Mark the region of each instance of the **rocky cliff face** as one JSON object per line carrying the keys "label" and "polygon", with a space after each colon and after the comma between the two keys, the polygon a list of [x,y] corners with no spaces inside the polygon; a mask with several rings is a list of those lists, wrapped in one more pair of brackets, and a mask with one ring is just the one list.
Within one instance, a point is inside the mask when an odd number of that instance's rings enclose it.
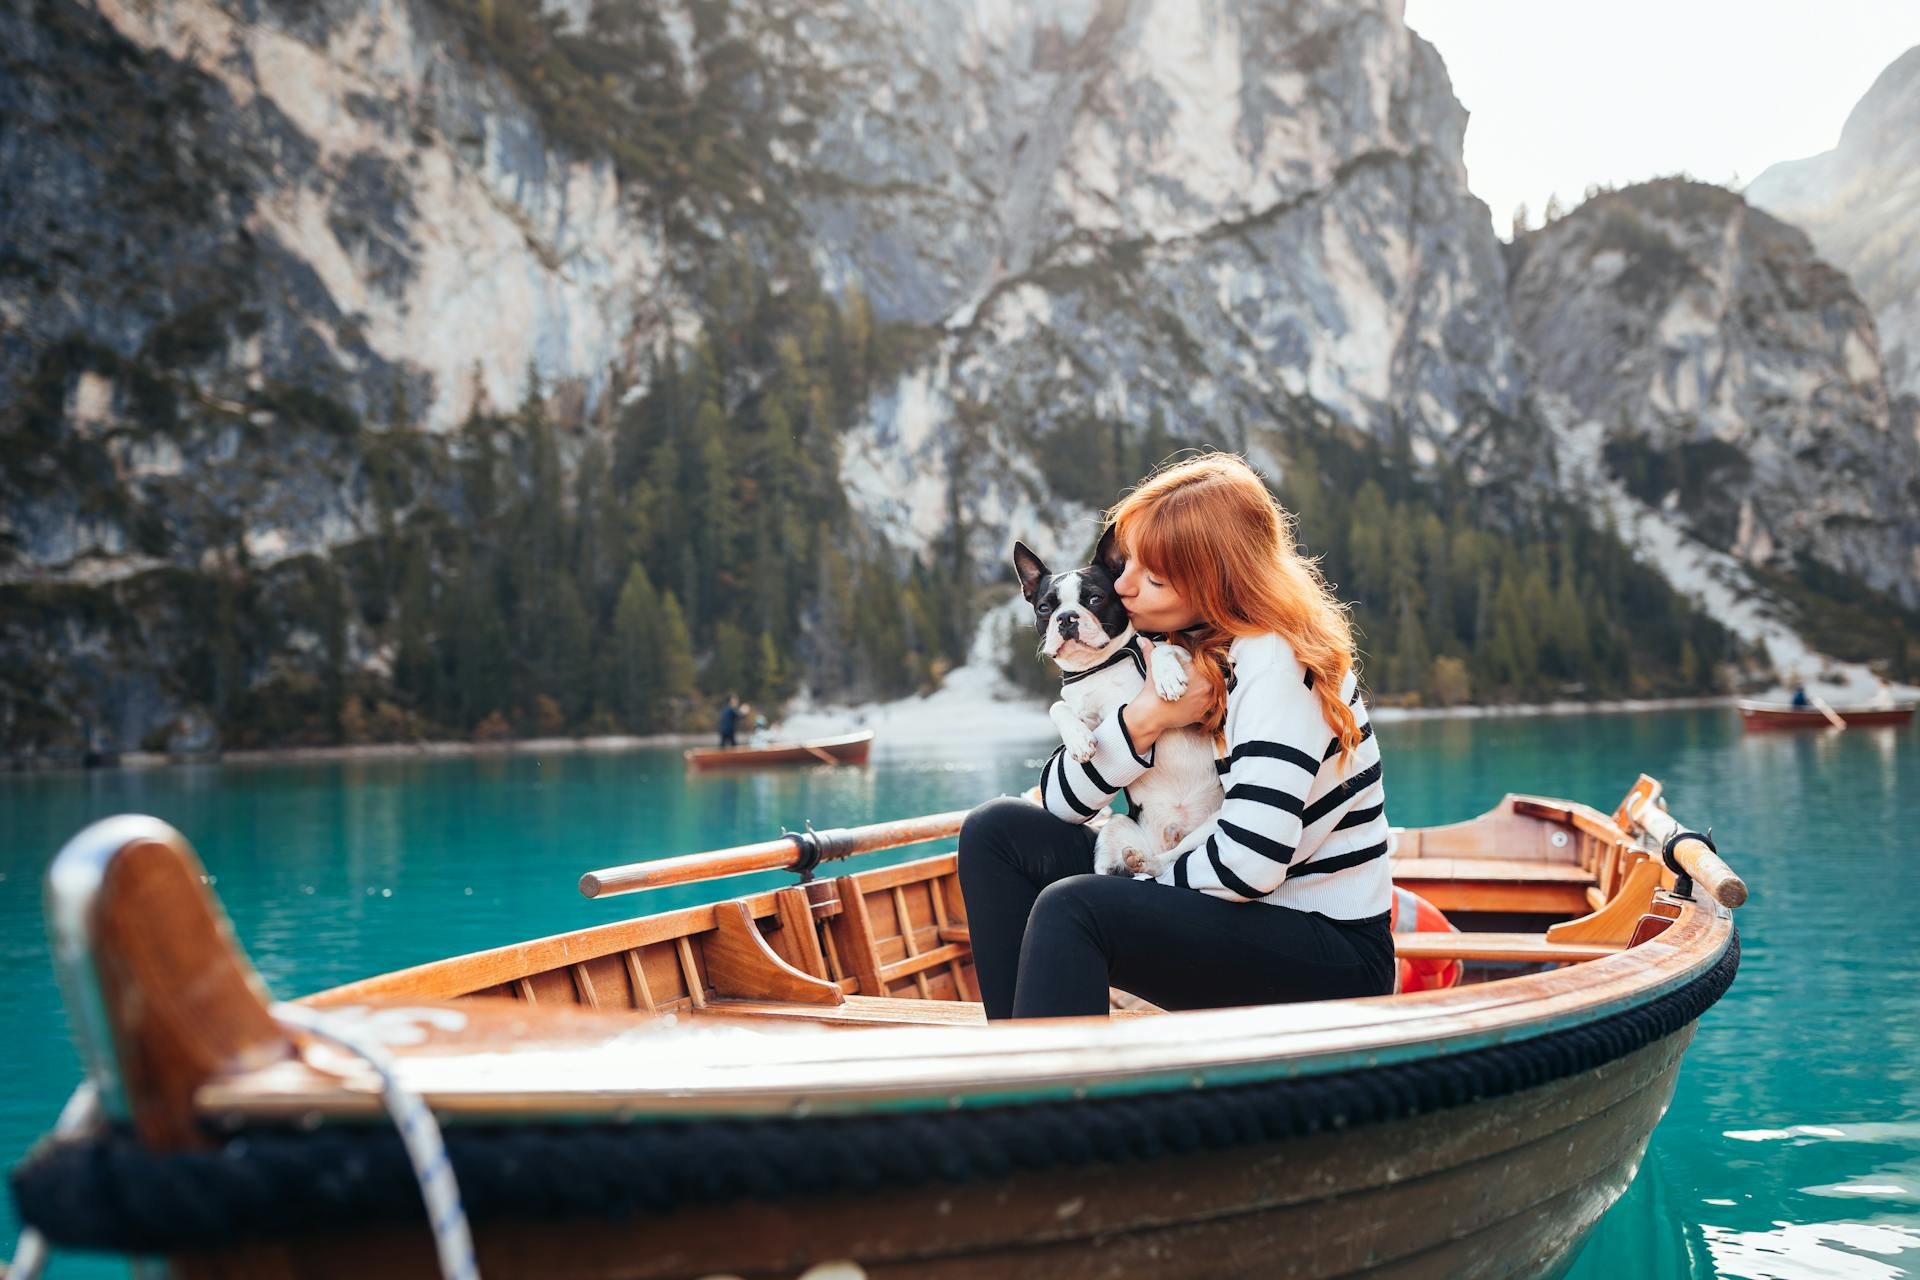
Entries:
{"label": "rocky cliff face", "polygon": [[1849,115],[1836,148],[1813,157],[1773,165],[1750,183],[1743,195],[1752,204],[1806,231],[1822,256],[1847,273],[1876,317],[1891,393],[1920,397],[1920,253],[1915,246],[1920,233],[1920,47],[1915,47],[1890,64]]}
{"label": "rocky cliff face", "polygon": [[1513,320],[1531,357],[1537,388],[1604,428],[1606,463],[1636,497],[1673,512],[1701,541],[1748,564],[1790,573],[1805,558],[1912,604],[1920,603],[1920,458],[1910,421],[1889,403],[1872,314],[1841,273],[1817,257],[1805,235],[1718,187],[1674,179],[1605,194],[1511,246]]}
{"label": "rocky cliff face", "polygon": [[[916,6],[869,65],[889,68],[865,91],[840,97],[804,167],[834,175],[835,195],[808,206],[828,276],[867,280],[879,307],[942,329],[934,351],[881,402],[853,447],[852,491],[871,517],[909,540],[924,540],[945,514],[945,490],[959,483],[978,519],[982,551],[998,557],[1011,533],[1058,536],[1070,512],[1088,516],[1175,444],[1207,442],[1263,453],[1263,428],[1337,420],[1385,441],[1400,435],[1422,462],[1473,454],[1507,472],[1513,465],[1485,437],[1519,409],[1523,388],[1484,208],[1467,192],[1460,148],[1465,121],[1436,52],[1404,26],[1398,5],[1234,5],[1144,1],[1056,6],[1043,15],[965,3]],[[1091,524],[1070,525],[1076,551]]]}
{"label": "rocky cliff face", "polygon": [[0,153],[9,198],[0,218],[6,252],[0,385],[28,410],[9,457],[8,579],[100,579],[200,557],[238,538],[257,564],[343,544],[372,526],[355,434],[361,425],[447,431],[478,403],[517,404],[531,380],[580,407],[591,406],[676,319],[659,225],[617,181],[611,163],[562,153],[502,78],[453,57],[460,41],[430,7],[375,3],[226,9],[212,4],[107,4],[95,12],[68,4],[13,5],[0,19],[0,38],[13,51],[0,79],[6,119]]}

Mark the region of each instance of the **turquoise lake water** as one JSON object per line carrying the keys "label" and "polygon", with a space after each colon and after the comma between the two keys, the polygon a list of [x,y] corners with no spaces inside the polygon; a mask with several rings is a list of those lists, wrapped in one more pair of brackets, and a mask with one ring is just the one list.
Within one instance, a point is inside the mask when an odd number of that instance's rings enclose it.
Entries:
{"label": "turquoise lake water", "polygon": [[[1706,826],[1754,893],[1739,915],[1745,955],[1735,987],[1702,1021],[1675,1097],[1633,1185],[1586,1245],[1571,1274],[1579,1280],[1722,1275],[1780,1280],[1920,1274],[1920,774],[1920,732],[1744,735],[1731,709],[1653,714],[1414,722],[1381,726],[1390,818],[1400,825],[1429,825],[1473,816],[1511,789],[1579,799],[1610,810],[1641,770],[1663,779],[1676,817]],[[189,768],[0,778],[0,1062],[0,1162],[10,1166],[51,1121],[78,1077],[40,927],[40,877],[53,851],[88,821],[117,812],[148,812],[176,824],[196,845],[252,959],[275,994],[292,995],[425,960],[785,882],[778,873],[592,903],[577,896],[576,878],[591,867],[765,838],[806,818],[829,826],[957,808],[1031,784],[1046,745],[935,755],[877,749],[872,767],[688,780],[674,752]],[[106,1259],[59,1255],[53,1277],[126,1274]],[[0,1203],[0,1258],[17,1230],[10,1203]]]}

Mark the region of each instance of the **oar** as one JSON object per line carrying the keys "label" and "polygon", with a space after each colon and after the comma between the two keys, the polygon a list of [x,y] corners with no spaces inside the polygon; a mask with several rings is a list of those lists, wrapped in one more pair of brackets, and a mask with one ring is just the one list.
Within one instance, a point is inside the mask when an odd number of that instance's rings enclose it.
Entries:
{"label": "oar", "polygon": [[838,759],[821,748],[803,744],[808,752],[823,762],[829,764],[839,764]]}
{"label": "oar", "polygon": [[717,850],[600,869],[581,876],[580,893],[591,899],[672,885],[722,878],[765,870],[809,870],[819,862],[955,836],[970,810],[954,811],[850,828],[786,833],[777,839]]}
{"label": "oar", "polygon": [[1673,852],[1675,860],[1686,874],[1705,888],[1709,896],[1729,909],[1741,906],[1748,899],[1748,889],[1744,882],[1704,840],[1686,835],[1678,822],[1659,804],[1659,783],[1643,774],[1614,817],[1631,829],[1636,828],[1663,845],[1669,840],[1674,840]]}
{"label": "oar", "polygon": [[1833,728],[1838,729],[1846,729],[1846,723],[1818,693],[1809,693],[1810,700],[1823,714]]}

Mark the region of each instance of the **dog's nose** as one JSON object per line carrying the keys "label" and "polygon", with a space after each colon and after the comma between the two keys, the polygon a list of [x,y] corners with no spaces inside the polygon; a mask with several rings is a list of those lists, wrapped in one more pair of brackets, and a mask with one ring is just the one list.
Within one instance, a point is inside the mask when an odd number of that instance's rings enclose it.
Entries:
{"label": "dog's nose", "polygon": [[1063,636],[1077,633],[1078,627],[1078,615],[1074,613],[1068,613],[1061,616],[1059,620],[1059,628]]}

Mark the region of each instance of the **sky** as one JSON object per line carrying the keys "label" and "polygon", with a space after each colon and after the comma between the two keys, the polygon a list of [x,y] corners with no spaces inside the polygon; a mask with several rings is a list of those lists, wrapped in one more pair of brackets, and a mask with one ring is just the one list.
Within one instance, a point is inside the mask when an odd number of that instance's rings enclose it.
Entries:
{"label": "sky", "polygon": [[1561,0],[1406,0],[1407,23],[1440,50],[1458,97],[1471,114],[1464,147],[1470,188],[1490,206],[1497,235],[1508,237],[1514,208],[1524,200],[1536,226],[1551,193],[1569,210],[1580,202],[1591,182],[1619,186],[1684,171],[1703,181],[1742,185],[1777,161],[1813,156],[1834,146],[1847,115],[1885,67],[1920,40],[1920,0],[1615,0],[1577,4]]}

